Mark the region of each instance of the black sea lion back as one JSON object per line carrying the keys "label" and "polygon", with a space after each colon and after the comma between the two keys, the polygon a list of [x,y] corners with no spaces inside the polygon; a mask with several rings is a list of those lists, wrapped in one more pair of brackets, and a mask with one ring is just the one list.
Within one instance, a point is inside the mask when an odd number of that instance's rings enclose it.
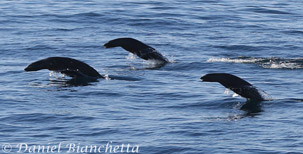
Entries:
{"label": "black sea lion back", "polygon": [[225,87],[233,91],[243,97],[251,100],[255,100],[260,101],[265,100],[259,90],[246,81],[234,75],[225,73],[213,73],[211,74],[206,74],[205,76],[201,77],[201,80],[205,82],[218,82],[224,86]]}
{"label": "black sea lion back", "polygon": [[145,44],[144,43],[132,38],[119,38],[110,41],[105,44],[104,45],[105,48],[121,47],[126,50],[132,53],[145,60],[157,60],[164,63],[167,63],[168,61],[166,58],[155,49]]}
{"label": "black sea lion back", "polygon": [[218,82],[223,85],[223,86],[227,88],[234,87],[252,86],[251,84],[244,80],[234,75],[226,73],[213,73],[209,74],[204,75],[206,76],[201,77],[202,81],[209,82]]}
{"label": "black sea lion back", "polygon": [[96,70],[87,64],[78,60],[70,58],[64,57],[50,57],[32,63],[23,70],[28,71],[37,71],[43,69],[48,69],[48,70],[61,72],[65,74],[73,76],[79,74],[85,75],[89,77],[103,78],[103,76],[99,74]]}

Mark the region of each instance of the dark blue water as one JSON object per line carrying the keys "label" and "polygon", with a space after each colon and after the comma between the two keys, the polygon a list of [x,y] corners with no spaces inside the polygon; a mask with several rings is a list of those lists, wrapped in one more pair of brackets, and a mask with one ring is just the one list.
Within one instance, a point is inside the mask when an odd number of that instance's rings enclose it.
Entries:
{"label": "dark blue water", "polygon": [[[119,153],[127,153],[121,150],[121,144],[138,147],[139,153],[157,154],[231,153],[303,153],[303,104],[302,100],[303,70],[303,9],[303,2],[298,0],[285,1],[279,0],[275,1],[263,0],[253,1],[231,0],[206,0],[202,1],[188,0],[147,1],[117,0],[100,1],[94,0],[83,1],[47,0],[41,1],[35,0],[21,1],[1,0],[0,5],[0,100],[1,104],[0,119],[0,147],[11,145],[13,154],[18,152],[18,144],[25,143],[29,146],[63,145],[62,151],[56,153],[68,153],[68,144],[106,146],[120,146]],[[33,61],[52,56],[63,56],[78,59],[87,63],[104,75],[115,76],[123,78],[119,80],[100,80],[84,86],[73,86],[66,83],[62,75],[51,73],[47,70],[35,72],[24,72],[24,68]],[[261,103],[260,111],[251,113],[240,109],[246,100],[240,97],[232,97],[233,93],[226,94],[224,87],[217,83],[208,83],[200,82],[200,77],[206,74],[216,72],[232,73],[246,80],[270,95],[274,101],[265,101]],[[155,48],[173,62],[161,68],[153,68],[153,64],[130,55],[121,48],[104,49],[103,44],[110,40],[121,37],[133,37]],[[24,148],[20,153],[32,153]],[[77,153],[91,153],[84,150]],[[102,154],[107,152],[102,148]],[[115,153],[108,150],[107,153]]]}

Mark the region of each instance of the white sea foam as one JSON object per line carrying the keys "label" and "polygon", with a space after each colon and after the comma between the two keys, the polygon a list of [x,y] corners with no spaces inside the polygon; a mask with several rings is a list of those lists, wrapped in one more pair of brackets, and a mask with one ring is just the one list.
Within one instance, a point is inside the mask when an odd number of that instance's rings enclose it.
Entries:
{"label": "white sea foam", "polygon": [[67,76],[63,74],[55,71],[50,71],[49,74],[49,76],[57,79],[61,79],[66,77]]}
{"label": "white sea foam", "polygon": [[104,74],[105,80],[111,80],[111,77],[110,79],[109,74],[105,74],[105,76]]}
{"label": "white sea foam", "polygon": [[235,93],[231,96],[234,97],[238,97],[239,95]]}
{"label": "white sea foam", "polygon": [[262,59],[254,58],[245,59],[237,58],[210,58],[206,61],[209,62],[223,62],[238,63],[254,63],[261,60]]}
{"label": "white sea foam", "polygon": [[[255,87],[253,88],[256,89],[261,96],[264,100],[269,100],[267,101],[272,100],[273,100],[271,96],[262,90]],[[240,95],[236,93],[235,93],[229,89],[227,87],[224,92],[224,94],[230,95],[231,93],[232,95],[232,97],[239,97]]]}
{"label": "white sea foam", "polygon": [[273,69],[302,69],[303,67],[303,62],[302,58],[298,58],[284,59],[274,57],[268,58],[252,58],[254,57],[247,58],[243,57],[240,57],[236,58],[210,58],[206,61],[209,62],[218,62],[237,63],[255,63],[259,65],[264,68]]}
{"label": "white sea foam", "polygon": [[229,95],[230,93],[230,91],[227,87],[224,92],[224,94],[225,94]]}
{"label": "white sea foam", "polygon": [[136,59],[136,55],[131,53],[130,53],[126,56],[126,60],[127,59],[131,60]]}
{"label": "white sea foam", "polygon": [[236,97],[240,96],[229,89],[227,87],[224,92],[224,94],[230,95],[231,93],[232,95],[232,97]]}
{"label": "white sea foam", "polygon": [[166,57],[167,57],[167,58],[170,64],[171,63],[176,63],[175,58],[174,60],[174,56],[167,56],[163,55]]}
{"label": "white sea foam", "polygon": [[288,62],[290,63],[286,62],[282,62],[284,63],[270,63],[262,64],[263,69],[264,68],[277,69],[298,69],[303,68],[303,66],[298,64],[299,63],[294,63]]}

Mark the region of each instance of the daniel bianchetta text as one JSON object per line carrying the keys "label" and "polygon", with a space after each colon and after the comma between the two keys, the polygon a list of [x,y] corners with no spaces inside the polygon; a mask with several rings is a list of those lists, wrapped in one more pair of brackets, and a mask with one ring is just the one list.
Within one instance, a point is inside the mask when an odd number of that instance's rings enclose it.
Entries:
{"label": "daniel bianchetta text", "polygon": [[87,145],[79,143],[63,143],[61,142],[57,144],[50,144],[50,143],[46,145],[35,144],[19,143],[14,145],[16,146],[12,146],[9,144],[3,144],[2,147],[2,151],[6,153],[11,153],[9,152],[16,153],[72,153],[70,154],[77,153],[139,153],[139,145],[123,144],[115,144],[111,141],[103,145],[95,145],[97,144],[91,145]]}

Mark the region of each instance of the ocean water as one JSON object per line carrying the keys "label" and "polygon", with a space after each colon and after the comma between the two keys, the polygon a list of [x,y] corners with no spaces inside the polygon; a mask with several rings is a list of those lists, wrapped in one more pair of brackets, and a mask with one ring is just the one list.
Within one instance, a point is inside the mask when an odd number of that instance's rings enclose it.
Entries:
{"label": "ocean water", "polygon": [[[162,154],[240,153],[303,153],[303,87],[303,19],[303,2],[299,0],[282,1],[256,0],[252,1],[234,0],[169,0],[165,1],[129,0],[76,0],[72,1],[60,0],[0,0],[0,9],[0,100],[1,104],[0,119],[0,153],[127,153]],[[51,56],[71,57],[83,61],[96,69],[100,74],[119,77],[119,80],[103,79],[84,85],[71,85],[66,83],[69,79],[60,74],[43,70],[36,72],[25,72],[24,68],[32,62]],[[261,108],[255,112],[240,109],[246,100],[240,97],[233,97],[233,92],[226,92],[221,84],[201,82],[200,77],[208,73],[232,73],[246,80],[267,93],[274,100],[261,102]],[[135,38],[153,47],[167,57],[171,62],[163,67],[155,68],[153,62],[147,62],[128,53],[121,48],[104,49],[103,44],[118,37],[130,37]],[[89,151],[89,146],[99,146],[101,151]],[[54,147],[57,151],[47,151],[47,147]],[[38,151],[39,146],[46,149]]]}

